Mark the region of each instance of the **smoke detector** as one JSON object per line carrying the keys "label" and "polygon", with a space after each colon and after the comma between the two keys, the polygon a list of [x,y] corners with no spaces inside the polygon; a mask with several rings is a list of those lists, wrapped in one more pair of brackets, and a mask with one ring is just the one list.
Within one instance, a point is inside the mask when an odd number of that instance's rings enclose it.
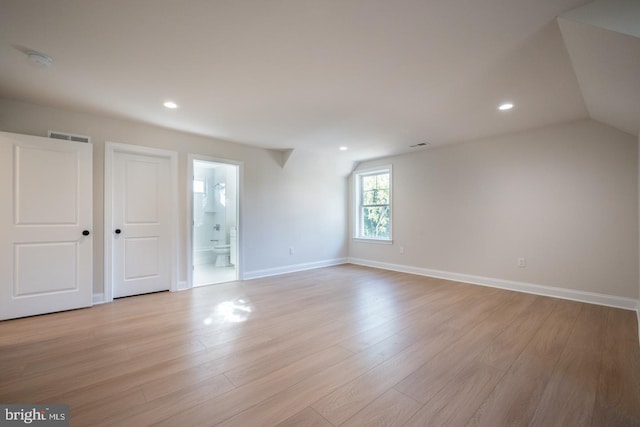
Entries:
{"label": "smoke detector", "polygon": [[27,54],[28,59],[34,64],[41,67],[48,67],[52,65],[53,59],[49,56],[45,54],[39,52],[33,51],[28,51]]}

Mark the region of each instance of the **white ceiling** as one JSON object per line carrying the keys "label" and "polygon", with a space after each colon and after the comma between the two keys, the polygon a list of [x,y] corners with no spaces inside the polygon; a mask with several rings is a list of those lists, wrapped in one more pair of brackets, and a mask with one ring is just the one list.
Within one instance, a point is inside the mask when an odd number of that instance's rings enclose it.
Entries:
{"label": "white ceiling", "polygon": [[[336,152],[344,144],[350,149],[339,154],[355,161],[409,151],[409,145],[427,141],[434,146],[593,116],[630,133],[638,130],[607,119],[588,100],[599,95],[586,90],[584,81],[577,78],[573,67],[590,66],[568,54],[556,16],[587,2],[583,0],[275,0],[66,0],[0,0],[0,97],[115,116],[247,144],[282,150],[299,148]],[[48,69],[29,63],[24,50],[43,51],[55,60]],[[511,112],[497,112],[497,104],[508,99],[517,105]],[[171,98],[181,106],[175,111],[166,110],[161,103]]]}

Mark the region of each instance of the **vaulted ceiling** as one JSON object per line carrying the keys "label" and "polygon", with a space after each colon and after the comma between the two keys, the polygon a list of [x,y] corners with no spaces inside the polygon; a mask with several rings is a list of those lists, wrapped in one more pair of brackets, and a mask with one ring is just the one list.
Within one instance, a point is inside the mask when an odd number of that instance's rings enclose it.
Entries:
{"label": "vaulted ceiling", "polygon": [[558,21],[570,56],[589,115],[594,119],[608,124],[628,133],[636,135],[640,132],[640,0],[599,0],[561,15]]}
{"label": "vaulted ceiling", "polygon": [[[356,161],[410,151],[409,145],[427,142],[434,146],[591,117],[634,135],[640,129],[640,11],[636,0],[599,0],[589,4],[583,0],[298,0],[109,0],[0,0],[0,97],[118,117],[267,148],[337,152],[341,145],[350,149],[339,154]],[[38,51],[54,58],[51,67],[39,66],[28,60],[27,51]],[[508,100],[516,105],[511,111],[497,111],[497,105]],[[161,105],[170,99],[180,106],[170,111]]]}

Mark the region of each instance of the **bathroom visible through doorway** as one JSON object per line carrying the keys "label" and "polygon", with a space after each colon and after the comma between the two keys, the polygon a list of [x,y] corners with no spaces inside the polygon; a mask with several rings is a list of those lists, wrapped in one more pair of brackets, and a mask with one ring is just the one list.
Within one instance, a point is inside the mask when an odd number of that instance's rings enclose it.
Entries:
{"label": "bathroom visible through doorway", "polygon": [[239,264],[238,249],[239,165],[193,159],[192,214],[192,262],[193,268],[192,283],[194,287],[238,280]]}

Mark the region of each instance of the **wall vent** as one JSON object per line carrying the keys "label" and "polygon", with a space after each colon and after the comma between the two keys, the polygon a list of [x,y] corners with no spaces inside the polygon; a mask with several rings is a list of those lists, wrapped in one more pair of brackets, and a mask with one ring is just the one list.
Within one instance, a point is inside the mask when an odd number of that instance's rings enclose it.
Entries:
{"label": "wall vent", "polygon": [[48,136],[49,138],[65,140],[86,143],[90,143],[90,137],[88,136],[72,134],[61,132],[54,131],[48,130]]}

